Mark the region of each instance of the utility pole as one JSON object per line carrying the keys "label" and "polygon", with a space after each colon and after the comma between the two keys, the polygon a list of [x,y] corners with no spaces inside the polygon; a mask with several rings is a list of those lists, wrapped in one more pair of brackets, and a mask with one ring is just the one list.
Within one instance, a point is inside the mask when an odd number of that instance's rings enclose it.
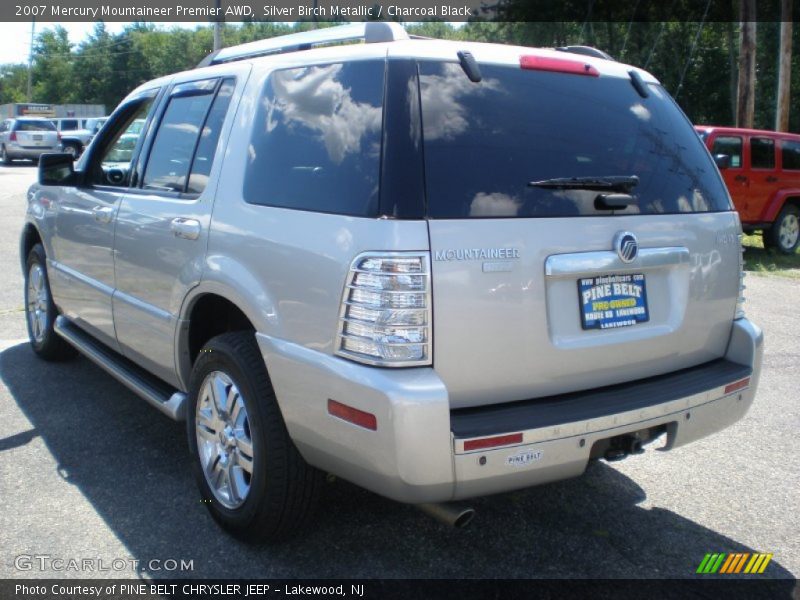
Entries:
{"label": "utility pole", "polygon": [[28,64],[27,81],[27,101],[29,104],[32,100],[32,67],[34,46],[35,24],[35,19],[32,19],[30,44]]}
{"label": "utility pole", "polygon": [[740,27],[741,25],[739,60],[739,77],[737,95],[736,127],[752,128],[754,120],[754,93],[756,73],[756,5],[755,0],[740,0]]}
{"label": "utility pole", "polygon": [[780,41],[777,96],[775,130],[785,132],[789,130],[791,76],[792,42],[792,0],[781,0],[781,18]]}
{"label": "utility pole", "polygon": [[220,49],[222,45],[221,34],[222,19],[223,19],[221,12],[221,0],[215,0],[215,6],[217,15],[215,18],[213,25],[213,50],[216,51]]}

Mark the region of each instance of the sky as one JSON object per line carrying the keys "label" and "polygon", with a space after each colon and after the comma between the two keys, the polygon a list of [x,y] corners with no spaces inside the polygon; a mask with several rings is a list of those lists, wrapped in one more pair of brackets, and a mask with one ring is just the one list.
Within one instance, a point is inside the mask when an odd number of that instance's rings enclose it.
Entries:
{"label": "sky", "polygon": [[[4,40],[0,47],[0,64],[9,63],[27,63],[30,47],[31,23],[23,23],[0,22],[0,40]],[[61,23],[68,31],[70,42],[76,45],[85,39],[92,31],[94,27],[94,22]],[[119,33],[129,23],[119,22],[106,22],[106,28],[111,34]],[[198,22],[189,23],[160,23],[159,27],[170,28],[177,26],[193,29],[203,24]],[[54,23],[37,23],[35,29],[36,35],[45,29],[55,27]]]}

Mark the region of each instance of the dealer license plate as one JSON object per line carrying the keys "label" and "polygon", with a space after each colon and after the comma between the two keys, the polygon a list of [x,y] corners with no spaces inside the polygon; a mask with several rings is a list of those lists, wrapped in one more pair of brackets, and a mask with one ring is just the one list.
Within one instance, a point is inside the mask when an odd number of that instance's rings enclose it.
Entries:
{"label": "dealer license plate", "polygon": [[581,308],[582,329],[608,329],[635,325],[649,320],[645,274],[620,274],[618,275],[607,275],[578,279],[579,300]]}

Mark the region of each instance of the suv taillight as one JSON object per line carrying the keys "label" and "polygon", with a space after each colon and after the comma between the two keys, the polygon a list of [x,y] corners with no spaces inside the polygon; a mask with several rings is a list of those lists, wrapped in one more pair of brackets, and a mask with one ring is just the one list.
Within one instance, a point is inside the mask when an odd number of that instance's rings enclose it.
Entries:
{"label": "suv taillight", "polygon": [[431,365],[431,313],[430,262],[429,253],[412,252],[370,253],[358,255],[351,264],[343,296],[336,350],[338,355],[366,364],[389,367]]}
{"label": "suv taillight", "polygon": [[740,247],[739,262],[739,292],[734,319],[740,319],[745,317],[744,305],[745,301],[744,291],[746,287],[744,280],[746,273],[744,269],[744,260],[743,255],[745,250],[742,243],[743,239],[743,235],[741,232],[738,237]]}
{"label": "suv taillight", "polygon": [[15,131],[12,131],[9,135],[9,141],[16,142],[17,140],[17,135]]}

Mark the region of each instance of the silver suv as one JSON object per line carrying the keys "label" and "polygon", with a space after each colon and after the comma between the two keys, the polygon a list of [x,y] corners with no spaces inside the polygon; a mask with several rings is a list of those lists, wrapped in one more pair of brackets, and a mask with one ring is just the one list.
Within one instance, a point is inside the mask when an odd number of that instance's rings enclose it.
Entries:
{"label": "silver suv", "polygon": [[[410,39],[397,24],[367,23],[287,36],[220,50],[196,69],[146,83],[125,98],[76,165],[65,154],[42,157],[39,183],[33,186],[21,246],[28,327],[33,350],[46,360],[70,356],[76,348],[172,419],[185,419],[198,486],[213,516],[232,533],[250,539],[280,538],[294,532],[310,514],[325,471],[398,501],[418,504],[461,524],[470,514],[452,510],[452,501],[579,476],[591,459],[621,459],[660,437],[668,450],[718,431],[742,418],[753,401],[761,366],[762,332],[743,316],[740,224],[714,162],[681,110],[650,74],[610,60],[565,52],[498,45]],[[339,44],[360,37],[365,44]]]}
{"label": "silver suv", "polygon": [[0,124],[0,161],[5,165],[11,165],[12,161],[16,159],[38,160],[43,153],[60,152],[62,148],[60,136],[52,122],[43,118],[22,117],[3,120]]}

